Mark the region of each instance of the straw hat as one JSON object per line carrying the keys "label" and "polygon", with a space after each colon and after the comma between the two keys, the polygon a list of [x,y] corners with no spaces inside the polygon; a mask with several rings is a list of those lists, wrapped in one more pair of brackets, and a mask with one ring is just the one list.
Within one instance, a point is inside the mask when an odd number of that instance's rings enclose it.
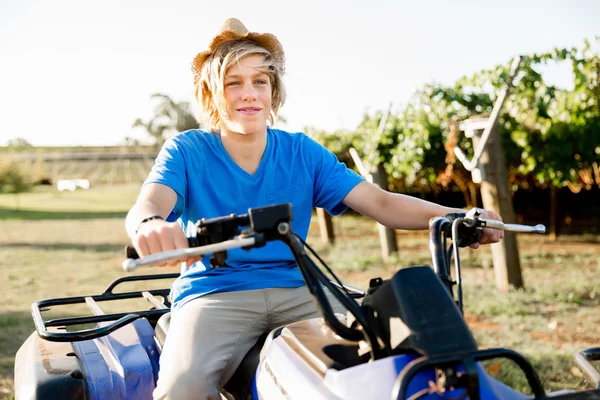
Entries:
{"label": "straw hat", "polygon": [[270,52],[273,59],[283,72],[285,68],[285,57],[282,45],[278,40],[275,35],[268,33],[263,33],[249,32],[241,21],[235,18],[228,18],[222,25],[218,33],[211,41],[207,50],[198,53],[192,63],[192,69],[195,83],[199,80],[201,70],[205,62],[218,48],[226,43],[231,41],[244,39],[253,41],[263,48]]}

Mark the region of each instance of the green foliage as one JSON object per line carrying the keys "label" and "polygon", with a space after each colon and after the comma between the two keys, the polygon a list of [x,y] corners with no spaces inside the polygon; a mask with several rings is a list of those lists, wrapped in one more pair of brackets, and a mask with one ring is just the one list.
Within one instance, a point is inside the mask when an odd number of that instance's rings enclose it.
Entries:
{"label": "green foliage", "polygon": [[337,156],[340,161],[345,163],[348,167],[353,168],[354,163],[349,153],[350,148],[354,146],[355,148],[361,141],[361,137],[359,132],[354,132],[339,130],[331,133],[308,126],[306,126],[302,130],[310,137],[323,145]]}
{"label": "green foliage", "polygon": [[7,148],[11,150],[18,151],[31,150],[33,149],[33,145],[32,145],[26,140],[22,138],[14,138],[16,139],[12,139],[7,142]]}
{"label": "green foliage", "polygon": [[434,188],[437,175],[445,167],[444,132],[449,121],[445,120],[442,112],[437,108],[430,105],[425,92],[420,91],[413,95],[411,102],[403,109],[393,113],[376,112],[373,116],[365,115],[357,130],[358,136],[363,140],[355,146],[367,162],[371,165],[383,164],[394,185],[397,190],[410,191],[412,187],[417,187],[421,190],[429,190]]}
{"label": "green foliage", "polygon": [[[509,168],[509,178],[515,185],[549,187],[561,187],[568,185],[573,188],[589,187],[593,182],[593,164],[600,162],[600,87],[599,83],[600,61],[597,48],[593,49],[587,40],[582,49],[555,49],[547,53],[533,54],[524,57],[523,64],[515,80],[515,85],[505,103],[498,127],[502,136]],[[473,115],[490,113],[498,91],[508,78],[508,67],[498,66],[492,69],[458,80],[453,87],[427,86],[424,94],[429,98],[432,108],[442,110],[439,114],[445,121],[465,119]],[[539,71],[544,66],[562,62],[571,62],[574,82],[573,90],[561,89],[546,83]],[[596,183],[600,185],[600,176],[596,176]],[[599,37],[595,46],[600,45]],[[462,148],[467,143],[463,139]]]}
{"label": "green foliage", "polygon": [[[500,118],[499,129],[504,141],[511,179],[515,184],[560,187],[567,185],[575,188],[588,187],[593,183],[591,176],[593,164],[600,162],[600,88],[599,84],[600,62],[597,51],[586,41],[582,49],[555,49],[547,53],[527,55],[515,81],[515,86],[506,102]],[[495,97],[486,95],[481,88],[490,87],[497,89],[507,78],[507,68],[498,67],[492,70],[482,72],[472,77],[459,80],[453,88],[436,88],[436,95],[446,104],[456,103],[464,116],[491,111]],[[573,72],[574,86],[572,90],[560,89],[546,83],[538,70],[543,66],[569,61]],[[600,175],[595,182],[600,184]],[[596,45],[600,45],[599,37]]]}
{"label": "green foliage", "polygon": [[22,167],[21,167],[15,163],[10,163],[0,167],[0,193],[4,193],[15,194],[27,191],[32,187],[32,181]]}
{"label": "green foliage", "polygon": [[16,208],[20,209],[18,194],[29,191],[32,187],[33,183],[29,175],[20,166],[15,163],[9,163],[4,165],[0,165],[0,193],[16,194]]}
{"label": "green foliage", "polygon": [[[531,186],[560,188],[567,185],[574,191],[600,184],[600,61],[598,53],[600,42],[599,36],[593,44],[586,40],[581,48],[555,49],[549,52],[526,55],[499,117],[498,128],[504,144],[510,180],[514,188]],[[356,135],[336,136],[334,143],[335,149],[343,149],[352,145],[372,164],[382,162],[395,185],[401,190],[414,189],[422,191],[439,190],[436,180],[446,167],[446,152],[444,145],[448,138],[449,124],[469,118],[489,115],[500,90],[505,85],[509,75],[508,63],[459,79],[452,87],[429,83],[414,94],[407,105],[393,113],[382,123],[386,113],[379,111],[365,117],[356,130]],[[545,82],[541,71],[545,65],[570,62],[573,73],[573,89],[558,88]],[[460,134],[459,145],[471,158],[473,154],[471,141]],[[453,169],[468,175],[458,162]]]}

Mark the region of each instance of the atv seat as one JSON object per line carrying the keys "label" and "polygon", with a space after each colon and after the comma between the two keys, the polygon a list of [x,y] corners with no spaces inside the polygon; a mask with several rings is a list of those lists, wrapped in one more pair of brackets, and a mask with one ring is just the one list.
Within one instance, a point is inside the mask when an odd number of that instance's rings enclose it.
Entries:
{"label": "atv seat", "polygon": [[[268,332],[260,336],[257,342],[248,352],[241,362],[234,374],[223,388],[224,396],[229,399],[246,399],[250,393],[252,381],[259,363],[260,352],[269,334]],[[155,341],[160,352],[161,352],[169,329],[171,318],[171,314],[169,311],[158,319],[155,329]],[[274,336],[279,334],[275,331]]]}

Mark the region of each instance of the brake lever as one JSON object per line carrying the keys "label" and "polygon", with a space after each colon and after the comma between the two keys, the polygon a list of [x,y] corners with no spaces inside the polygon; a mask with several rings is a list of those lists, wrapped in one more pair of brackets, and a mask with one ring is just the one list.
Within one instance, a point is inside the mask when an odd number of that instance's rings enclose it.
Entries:
{"label": "brake lever", "polygon": [[500,221],[488,219],[479,219],[484,227],[508,231],[524,233],[531,233],[544,234],[546,231],[546,227],[542,224],[538,224],[534,226],[530,226],[518,224],[506,224]]}
{"label": "brake lever", "polygon": [[260,245],[263,240],[258,234],[257,236],[243,238],[239,237],[223,242],[193,248],[179,249],[158,253],[137,259],[133,259],[129,258],[122,262],[122,266],[125,271],[130,272],[134,270],[138,267],[160,264],[170,261],[205,255],[206,254],[220,252],[236,248],[245,248]]}
{"label": "brake lever", "polygon": [[485,227],[501,230],[508,231],[524,233],[535,233],[542,234],[546,232],[546,227],[542,224],[538,224],[534,226],[523,225],[519,224],[507,224],[497,220],[487,219],[479,217],[484,215],[484,211],[479,208],[473,208],[467,212],[465,218],[473,220],[479,221],[480,226]]}

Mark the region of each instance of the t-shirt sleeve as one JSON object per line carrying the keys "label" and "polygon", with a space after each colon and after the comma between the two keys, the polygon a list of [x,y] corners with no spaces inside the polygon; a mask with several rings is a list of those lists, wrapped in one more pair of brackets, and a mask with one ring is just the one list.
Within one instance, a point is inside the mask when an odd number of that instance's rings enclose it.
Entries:
{"label": "t-shirt sleeve", "polygon": [[340,162],[334,154],[326,148],[309,137],[304,135],[303,150],[305,161],[313,177],[313,206],[325,209],[332,215],[337,215],[343,213],[348,207],[341,202],[353,188],[365,179],[354,171],[348,168],[344,163]]}
{"label": "t-shirt sleeve", "polygon": [[187,187],[187,178],[184,153],[181,146],[172,137],[166,141],[158,155],[147,179],[145,180],[144,185],[151,183],[157,183],[162,184],[174,190],[177,195],[177,203],[167,218],[167,221],[172,222],[177,220],[181,215],[185,207],[185,202]]}

